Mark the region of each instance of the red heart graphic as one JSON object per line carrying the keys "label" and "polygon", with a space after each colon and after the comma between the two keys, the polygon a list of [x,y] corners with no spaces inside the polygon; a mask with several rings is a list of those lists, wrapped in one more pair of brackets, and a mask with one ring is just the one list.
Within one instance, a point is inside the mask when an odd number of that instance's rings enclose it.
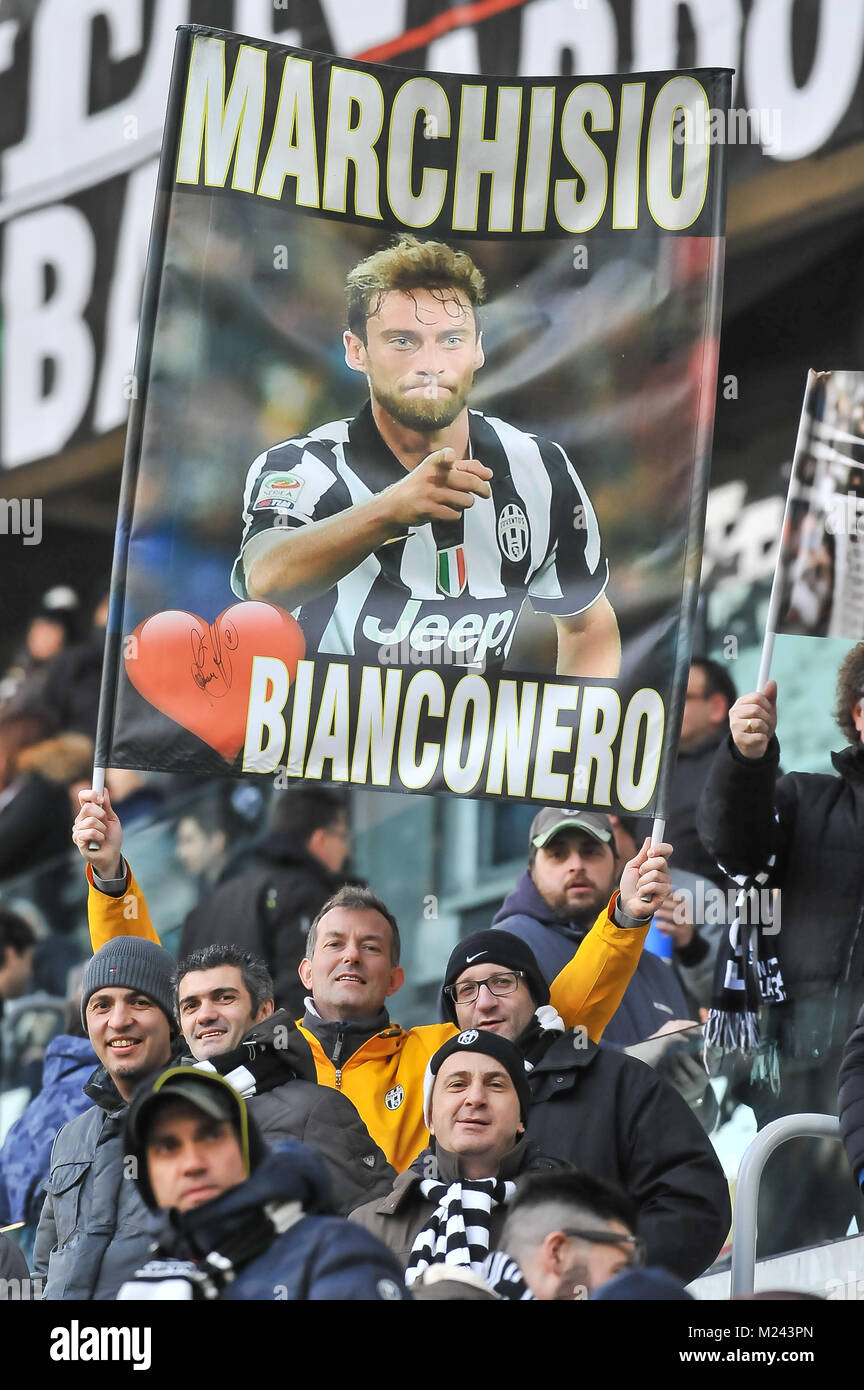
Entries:
{"label": "red heart graphic", "polygon": [[125,670],[137,691],[151,704],[220,753],[230,764],[244,744],[253,658],[267,655],[284,662],[291,683],[305,651],[305,638],[295,618],[277,606],[249,600],[227,608],[210,624],[190,612],[167,610],[144,620],[126,640]]}

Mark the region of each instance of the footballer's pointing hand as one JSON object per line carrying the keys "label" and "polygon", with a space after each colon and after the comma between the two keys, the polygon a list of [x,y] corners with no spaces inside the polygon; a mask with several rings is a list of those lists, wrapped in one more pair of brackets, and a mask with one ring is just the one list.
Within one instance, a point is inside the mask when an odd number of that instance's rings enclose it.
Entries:
{"label": "footballer's pointing hand", "polygon": [[671,890],[671,881],[668,860],[672,852],[672,846],[666,842],[652,845],[647,837],[638,854],[625,865],[620,882],[620,900],[622,909],[631,916],[648,920],[667,898]]}
{"label": "footballer's pointing hand", "polygon": [[[92,865],[95,873],[103,879],[119,878],[123,874],[121,849],[122,841],[122,827],[119,819],[111,807],[109,792],[105,789],[100,795],[91,789],[78,792],[79,803],[81,808],[74,822],[72,838],[82,856]],[[98,844],[97,850],[89,850],[90,842]]]}
{"label": "footballer's pointing hand", "polygon": [[455,451],[451,448],[442,448],[430,454],[404,478],[381,494],[391,521],[400,526],[417,525],[438,520],[457,521],[467,507],[472,506],[475,497],[487,498],[491,496],[488,480],[492,478],[492,470],[473,458],[455,461]]}

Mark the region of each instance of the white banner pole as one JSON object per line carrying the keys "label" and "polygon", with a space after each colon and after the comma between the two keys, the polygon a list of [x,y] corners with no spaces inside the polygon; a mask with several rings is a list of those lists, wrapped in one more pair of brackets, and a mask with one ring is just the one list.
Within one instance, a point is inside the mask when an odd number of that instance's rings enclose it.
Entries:
{"label": "white banner pole", "polygon": [[[105,767],[94,767],[92,782],[92,789],[100,799],[105,785]],[[88,843],[87,847],[90,852],[95,852],[99,850],[101,846],[98,842],[92,841]]]}

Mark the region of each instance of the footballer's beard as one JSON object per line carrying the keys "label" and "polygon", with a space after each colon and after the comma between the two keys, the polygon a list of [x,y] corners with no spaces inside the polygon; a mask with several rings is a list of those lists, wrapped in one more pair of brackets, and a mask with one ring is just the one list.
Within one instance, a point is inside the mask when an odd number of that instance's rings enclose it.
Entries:
{"label": "footballer's beard", "polygon": [[457,390],[444,392],[440,395],[406,395],[375,386],[371,392],[377,404],[382,408],[402,427],[415,430],[421,433],[430,433],[447,427],[453,423],[464,409],[473,384],[473,377]]}

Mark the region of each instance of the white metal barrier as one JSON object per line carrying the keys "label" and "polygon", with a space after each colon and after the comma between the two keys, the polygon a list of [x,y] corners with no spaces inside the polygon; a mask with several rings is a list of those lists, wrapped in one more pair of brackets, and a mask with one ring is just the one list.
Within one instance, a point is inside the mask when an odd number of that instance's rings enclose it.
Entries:
{"label": "white metal barrier", "polygon": [[760,1131],[745,1151],[741,1160],[736,1185],[732,1237],[731,1274],[731,1295],[753,1292],[756,1256],[757,1220],[757,1205],[762,1172],[769,1157],[783,1142],[796,1137],[840,1138],[839,1121],[835,1116],[811,1113],[802,1113],[778,1118]]}

